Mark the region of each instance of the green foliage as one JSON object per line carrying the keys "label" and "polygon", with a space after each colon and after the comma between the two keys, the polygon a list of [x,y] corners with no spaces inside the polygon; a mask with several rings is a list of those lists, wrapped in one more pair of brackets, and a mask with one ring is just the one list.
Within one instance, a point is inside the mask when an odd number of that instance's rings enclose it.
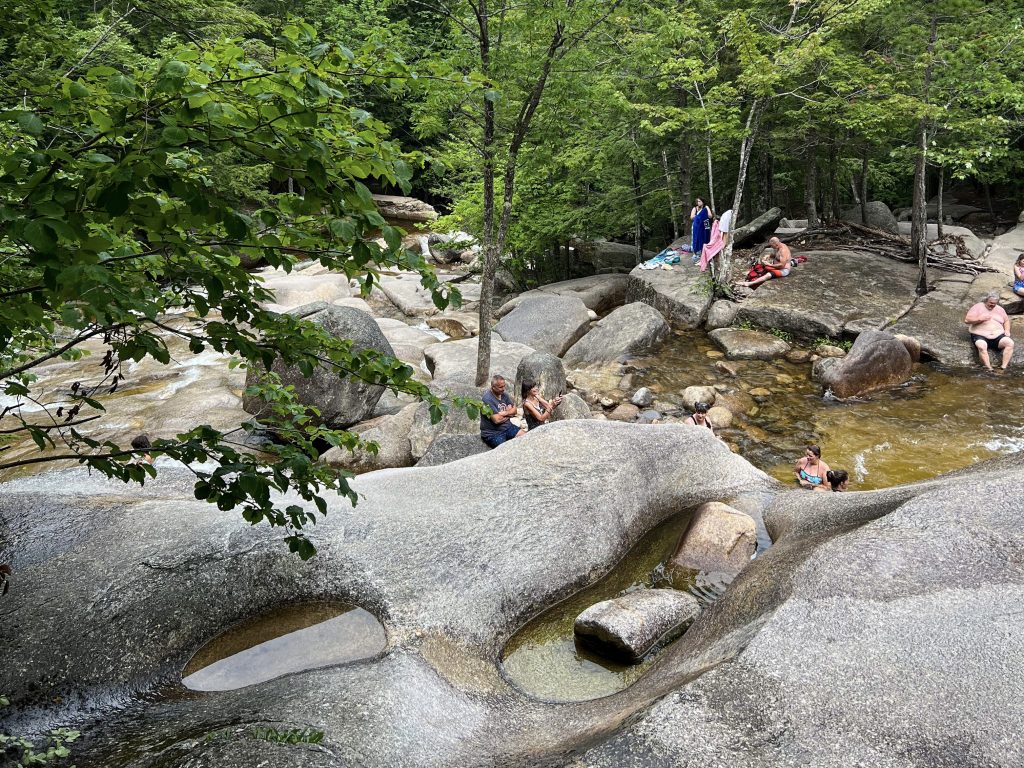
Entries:
{"label": "green foliage", "polygon": [[[271,293],[243,267],[243,259],[289,270],[301,259],[313,259],[369,286],[381,266],[417,270],[439,306],[445,306],[450,294],[416,253],[401,250],[401,236],[377,213],[367,183],[385,183],[406,190],[422,155],[404,153],[389,137],[386,125],[350,102],[350,83],[381,81],[398,91],[413,75],[399,57],[372,42],[357,52],[317,39],[310,25],[296,23],[284,27],[268,60],[251,59],[236,40],[177,46],[167,57],[131,67],[94,66],[33,93],[5,93],[0,117],[0,222],[0,382],[12,401],[1,414],[40,448],[39,457],[0,463],[0,469],[69,457],[109,476],[140,483],[155,475],[154,467],[130,461],[136,452],[91,436],[83,425],[103,414],[102,395],[114,391],[125,376],[123,363],[148,357],[169,363],[168,336],[184,339],[193,353],[213,350],[267,370],[278,358],[310,375],[317,365],[436,401],[403,363],[369,352],[356,352],[312,323],[262,310]],[[355,436],[320,426],[316,411],[298,404],[293,392],[268,375],[253,390],[269,407],[240,431],[268,428],[284,438],[257,455],[239,448],[234,435],[201,425],[170,440],[156,440],[153,453],[188,463],[197,477],[195,495],[226,510],[240,508],[246,521],[285,527],[289,547],[305,559],[315,551],[305,532],[317,514],[298,504],[279,509],[274,494],[294,491],[321,514],[327,509],[322,492],[330,489],[356,500],[344,473],[319,464],[319,445],[358,447]],[[93,380],[76,383],[63,403],[49,405],[35,397],[35,368],[55,356],[75,355],[90,339],[101,340],[106,349]],[[222,180],[238,167],[252,174],[241,184],[263,187],[257,196]],[[42,407],[44,419],[24,406]],[[379,231],[388,246],[373,241]]]}
{"label": "green foliage", "polygon": [[300,744],[322,744],[325,735],[323,731],[310,728],[297,728],[282,730],[271,727],[253,727],[242,731],[235,729],[227,728],[209,733],[204,737],[206,742],[226,741],[241,738],[249,738],[255,740],[291,745]]}
{"label": "green foliage", "polygon": [[[80,732],[66,728],[57,728],[49,731],[42,745],[37,744],[30,738],[0,733],[0,756],[4,761],[3,765],[13,768],[29,768],[33,766],[54,766],[65,765],[64,760],[71,755],[70,745],[80,737]],[[10,702],[5,696],[0,696],[0,708],[8,706]]]}
{"label": "green foliage", "polygon": [[852,348],[853,342],[852,340],[837,339],[830,337],[819,337],[814,340],[813,347],[825,345],[840,348],[847,352]]}

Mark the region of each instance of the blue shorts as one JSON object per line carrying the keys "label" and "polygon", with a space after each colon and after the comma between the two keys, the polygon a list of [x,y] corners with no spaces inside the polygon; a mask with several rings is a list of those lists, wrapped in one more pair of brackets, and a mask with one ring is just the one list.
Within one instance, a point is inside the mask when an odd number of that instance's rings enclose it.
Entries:
{"label": "blue shorts", "polygon": [[516,437],[522,429],[518,426],[509,420],[499,427],[502,431],[485,435],[481,435],[482,440],[489,446],[495,448],[507,441]]}

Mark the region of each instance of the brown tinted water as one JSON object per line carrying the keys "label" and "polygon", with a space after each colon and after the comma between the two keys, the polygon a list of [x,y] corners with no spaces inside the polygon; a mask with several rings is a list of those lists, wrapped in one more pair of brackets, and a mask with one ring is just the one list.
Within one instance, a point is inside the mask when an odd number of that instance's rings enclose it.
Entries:
{"label": "brown tinted water", "polygon": [[772,394],[758,398],[751,413],[720,433],[749,461],[784,482],[793,482],[793,465],[809,442],[822,446],[822,459],[834,469],[846,469],[851,476],[850,491],[882,488],[925,479],[1024,447],[1024,378],[1019,373],[989,374],[979,370],[949,372],[928,364],[916,365],[913,381],[902,387],[854,401],[838,402],[824,398],[821,386],[810,379],[811,363],[795,364],[784,361],[734,361],[738,375],[734,378],[714,367],[721,355],[703,332],[676,333],[654,357],[635,362],[646,369],[635,376],[634,385],[651,387],[663,403],[679,404],[681,390],[690,385],[717,384],[750,403],[749,390],[765,387]]}
{"label": "brown tinted water", "polygon": [[385,648],[386,637],[383,627],[375,617],[365,610],[341,603],[319,603],[286,606],[273,613],[236,626],[213,640],[197,652],[182,672],[182,682],[188,688],[201,691],[232,690],[293,672],[374,657]]}

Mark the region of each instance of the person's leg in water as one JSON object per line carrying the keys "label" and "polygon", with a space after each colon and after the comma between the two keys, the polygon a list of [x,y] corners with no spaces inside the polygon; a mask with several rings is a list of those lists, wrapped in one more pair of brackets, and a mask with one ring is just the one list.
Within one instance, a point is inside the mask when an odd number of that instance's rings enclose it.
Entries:
{"label": "person's leg in water", "polygon": [[1002,358],[1001,367],[1003,370],[1007,369],[1013,354],[1014,348],[1014,342],[1012,338],[1004,336],[999,343],[999,347],[1002,351]]}
{"label": "person's leg in water", "polygon": [[980,361],[984,368],[991,371],[992,368],[988,352],[988,344],[986,339],[982,338],[977,338],[974,343],[977,350]]}

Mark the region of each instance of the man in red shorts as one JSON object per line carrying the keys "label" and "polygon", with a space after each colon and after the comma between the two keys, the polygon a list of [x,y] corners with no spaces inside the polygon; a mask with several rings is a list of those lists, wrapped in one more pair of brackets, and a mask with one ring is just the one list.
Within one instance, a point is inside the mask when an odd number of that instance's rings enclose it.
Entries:
{"label": "man in red shorts", "polygon": [[778,237],[772,237],[768,242],[773,252],[764,258],[763,263],[766,271],[764,275],[748,281],[737,283],[741,287],[753,288],[775,277],[781,278],[789,275],[792,257],[789,247],[780,241]]}

